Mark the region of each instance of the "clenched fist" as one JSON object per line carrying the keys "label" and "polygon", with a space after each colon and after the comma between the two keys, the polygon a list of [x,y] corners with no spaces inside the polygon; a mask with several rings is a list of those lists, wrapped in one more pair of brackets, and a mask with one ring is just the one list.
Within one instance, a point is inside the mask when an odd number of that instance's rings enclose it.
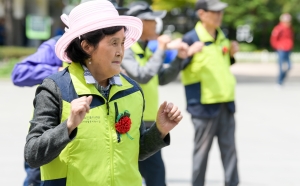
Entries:
{"label": "clenched fist", "polygon": [[189,57],[194,55],[196,53],[201,52],[203,47],[204,47],[204,43],[199,41],[198,41],[194,43],[189,47],[188,54]]}
{"label": "clenched fist", "polygon": [[167,45],[171,40],[170,36],[166,35],[162,35],[157,38],[158,44],[158,48],[161,50],[165,50],[167,49]]}
{"label": "clenched fist", "polygon": [[81,123],[85,116],[89,111],[90,109],[90,105],[92,101],[92,96],[87,96],[89,97],[83,96],[72,101],[71,104],[71,112],[68,118],[67,124],[68,132],[69,136],[73,130]]}
{"label": "clenched fist", "polygon": [[183,117],[180,110],[179,110],[177,106],[176,106],[172,103],[167,103],[166,101],[162,104],[161,104],[157,114],[156,123],[157,127],[160,132],[162,136],[161,137],[163,138],[180,122]]}

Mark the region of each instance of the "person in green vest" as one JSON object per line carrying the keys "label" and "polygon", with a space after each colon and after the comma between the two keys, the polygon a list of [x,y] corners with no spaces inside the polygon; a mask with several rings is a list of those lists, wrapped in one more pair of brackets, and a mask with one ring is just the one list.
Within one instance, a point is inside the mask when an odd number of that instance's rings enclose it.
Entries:
{"label": "person in green vest", "polygon": [[[139,41],[132,45],[131,48],[125,51],[122,67],[127,75],[139,83],[144,93],[146,105],[143,119],[145,124],[146,128],[151,128],[155,120],[157,111],[159,106],[159,97],[158,86],[167,84],[177,77],[181,69],[181,61],[178,57],[185,58],[188,52],[188,45],[180,40],[176,40],[171,42],[171,38],[169,36],[165,35],[158,36],[156,26],[156,20],[165,17],[167,11],[153,11],[148,3],[141,1],[131,3],[128,7],[130,9],[125,14],[130,16],[134,16],[141,19],[143,23],[143,31]],[[139,169],[144,179],[147,186],[166,186],[165,173],[165,169],[161,154],[161,151],[159,151],[147,159],[139,162]],[[164,68],[163,64],[167,49],[171,48],[173,46],[172,48],[178,49],[178,53],[177,60],[173,61],[168,68]],[[148,45],[148,41],[156,39],[158,43],[155,52],[151,51]]]}
{"label": "person in green vest", "polygon": [[59,59],[71,63],[65,69],[44,79],[41,85],[37,88],[34,100],[34,111],[26,141],[24,152],[25,161],[32,167],[41,167],[41,185],[56,186],[79,186],[86,185],[101,186],[105,185],[116,186],[121,186],[125,185],[138,186],[142,185],[142,178],[138,169],[138,160],[144,160],[165,146],[169,145],[170,141],[169,132],[182,120],[182,115],[178,107],[171,103],[163,102],[156,113],[155,123],[146,131],[143,119],[145,101],[143,91],[137,83],[127,76],[120,73],[124,50],[130,47],[140,38],[142,31],[142,23],[140,19],[130,16],[120,16],[112,3],[106,0],[98,0],[83,3],[75,7],[69,15],[64,14],[60,17],[66,26],[65,32],[57,42],[55,48],[55,53]]}
{"label": "person in green vest", "polygon": [[238,50],[238,44],[235,42],[230,42],[226,37],[220,28],[222,21],[224,9],[229,5],[218,0],[198,0],[195,8],[200,20],[196,25],[194,29],[190,31],[183,36],[183,41],[190,45],[198,43],[198,52],[191,57],[187,58],[183,63],[183,68],[181,76],[185,90],[187,106],[187,110],[191,115],[192,122],[195,130],[193,158],[193,163],[192,186],[203,186],[205,182],[205,175],[209,153],[214,137],[217,136],[225,175],[225,186],[237,186],[239,182],[237,163],[237,155],[235,141],[235,120],[234,118],[235,106],[234,102],[235,98],[235,88],[236,80],[230,70],[230,66],[234,63],[234,55]]}

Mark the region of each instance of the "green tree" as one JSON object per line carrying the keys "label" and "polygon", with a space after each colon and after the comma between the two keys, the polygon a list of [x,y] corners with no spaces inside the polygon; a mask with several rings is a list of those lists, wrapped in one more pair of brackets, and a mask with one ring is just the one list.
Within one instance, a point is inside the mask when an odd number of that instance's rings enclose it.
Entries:
{"label": "green tree", "polygon": [[[226,8],[224,15],[223,27],[227,28],[229,31],[229,39],[235,39],[236,35],[236,30],[238,26],[243,25],[249,25],[254,36],[253,44],[254,44],[259,48],[265,48],[270,49],[269,39],[271,34],[271,32],[275,25],[278,24],[279,16],[283,13],[290,13],[293,17],[293,27],[296,34],[300,31],[300,5],[299,7],[300,0],[232,0],[221,0],[229,4],[228,8]],[[168,10],[169,12],[175,8],[181,9],[180,15],[176,16],[167,16],[164,22],[168,24],[172,24],[176,25],[179,16],[183,21],[182,17],[187,18],[185,19],[189,24],[185,28],[180,30],[181,32],[185,32],[192,29],[192,25],[198,20],[194,17],[191,17],[191,15],[187,15],[187,9],[193,10],[194,7],[197,0],[144,0],[151,4],[154,10]],[[125,6],[134,1],[140,1],[138,0],[118,0],[123,1]],[[296,41],[296,48],[300,49],[300,43],[299,47]],[[189,22],[195,22],[192,24]],[[297,40],[298,36],[295,37]],[[296,18],[299,17],[299,20]]]}
{"label": "green tree", "polygon": [[[253,43],[262,48],[270,48],[269,41],[270,35],[273,28],[278,22],[281,14],[286,12],[291,13],[294,19],[293,26],[295,30],[299,30],[299,23],[296,18],[300,11],[300,7],[296,5],[299,4],[299,0],[250,0],[224,0],[224,2],[228,2],[229,6],[226,10],[224,16],[224,24],[232,31],[236,29],[238,25],[243,25],[247,24],[251,26],[252,31],[254,35],[254,39]],[[232,38],[232,34],[229,36]]]}

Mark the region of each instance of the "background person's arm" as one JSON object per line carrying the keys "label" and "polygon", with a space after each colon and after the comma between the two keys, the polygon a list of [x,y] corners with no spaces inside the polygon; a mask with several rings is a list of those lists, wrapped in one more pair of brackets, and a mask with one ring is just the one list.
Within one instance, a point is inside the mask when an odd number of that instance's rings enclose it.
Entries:
{"label": "background person's arm", "polygon": [[270,43],[273,49],[274,48],[276,50],[278,50],[278,42],[280,34],[280,32],[281,32],[279,27],[277,25],[272,31],[270,41]]}
{"label": "background person's arm", "polygon": [[157,49],[147,63],[143,66],[140,65],[138,61],[136,61],[134,52],[130,49],[126,49],[122,63],[122,68],[125,70],[127,75],[139,83],[145,84],[149,82],[153,76],[155,76],[159,71],[162,66],[164,60],[165,54],[164,50]]}
{"label": "background person's arm", "polygon": [[16,64],[12,72],[11,78],[15,86],[34,86],[38,84],[41,84],[44,79],[50,75],[57,72],[62,65],[62,63],[60,59],[56,56],[55,51],[55,46],[57,39],[53,38],[41,44],[37,51],[33,54],[27,57],[19,63]]}

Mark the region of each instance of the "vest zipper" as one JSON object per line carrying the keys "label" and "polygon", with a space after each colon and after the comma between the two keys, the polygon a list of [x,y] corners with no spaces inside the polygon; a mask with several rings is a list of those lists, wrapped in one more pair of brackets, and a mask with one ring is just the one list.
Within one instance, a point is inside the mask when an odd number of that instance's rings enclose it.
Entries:
{"label": "vest zipper", "polygon": [[109,101],[106,102],[107,111],[107,115],[109,115]]}
{"label": "vest zipper", "polygon": [[[111,163],[110,167],[111,179],[111,184],[109,185],[113,186],[114,184],[114,171],[113,156],[114,149],[113,142],[112,130],[110,126],[109,125],[110,141],[110,165]],[[109,103],[109,94],[107,99],[106,97],[105,99],[106,101],[107,115],[109,115],[109,108],[110,110]]]}
{"label": "vest zipper", "polygon": [[[119,114],[117,103],[118,102],[114,102],[115,112],[115,122],[117,122],[117,118]],[[119,144],[121,140],[120,136],[120,133],[116,130],[117,137],[117,141]]]}

